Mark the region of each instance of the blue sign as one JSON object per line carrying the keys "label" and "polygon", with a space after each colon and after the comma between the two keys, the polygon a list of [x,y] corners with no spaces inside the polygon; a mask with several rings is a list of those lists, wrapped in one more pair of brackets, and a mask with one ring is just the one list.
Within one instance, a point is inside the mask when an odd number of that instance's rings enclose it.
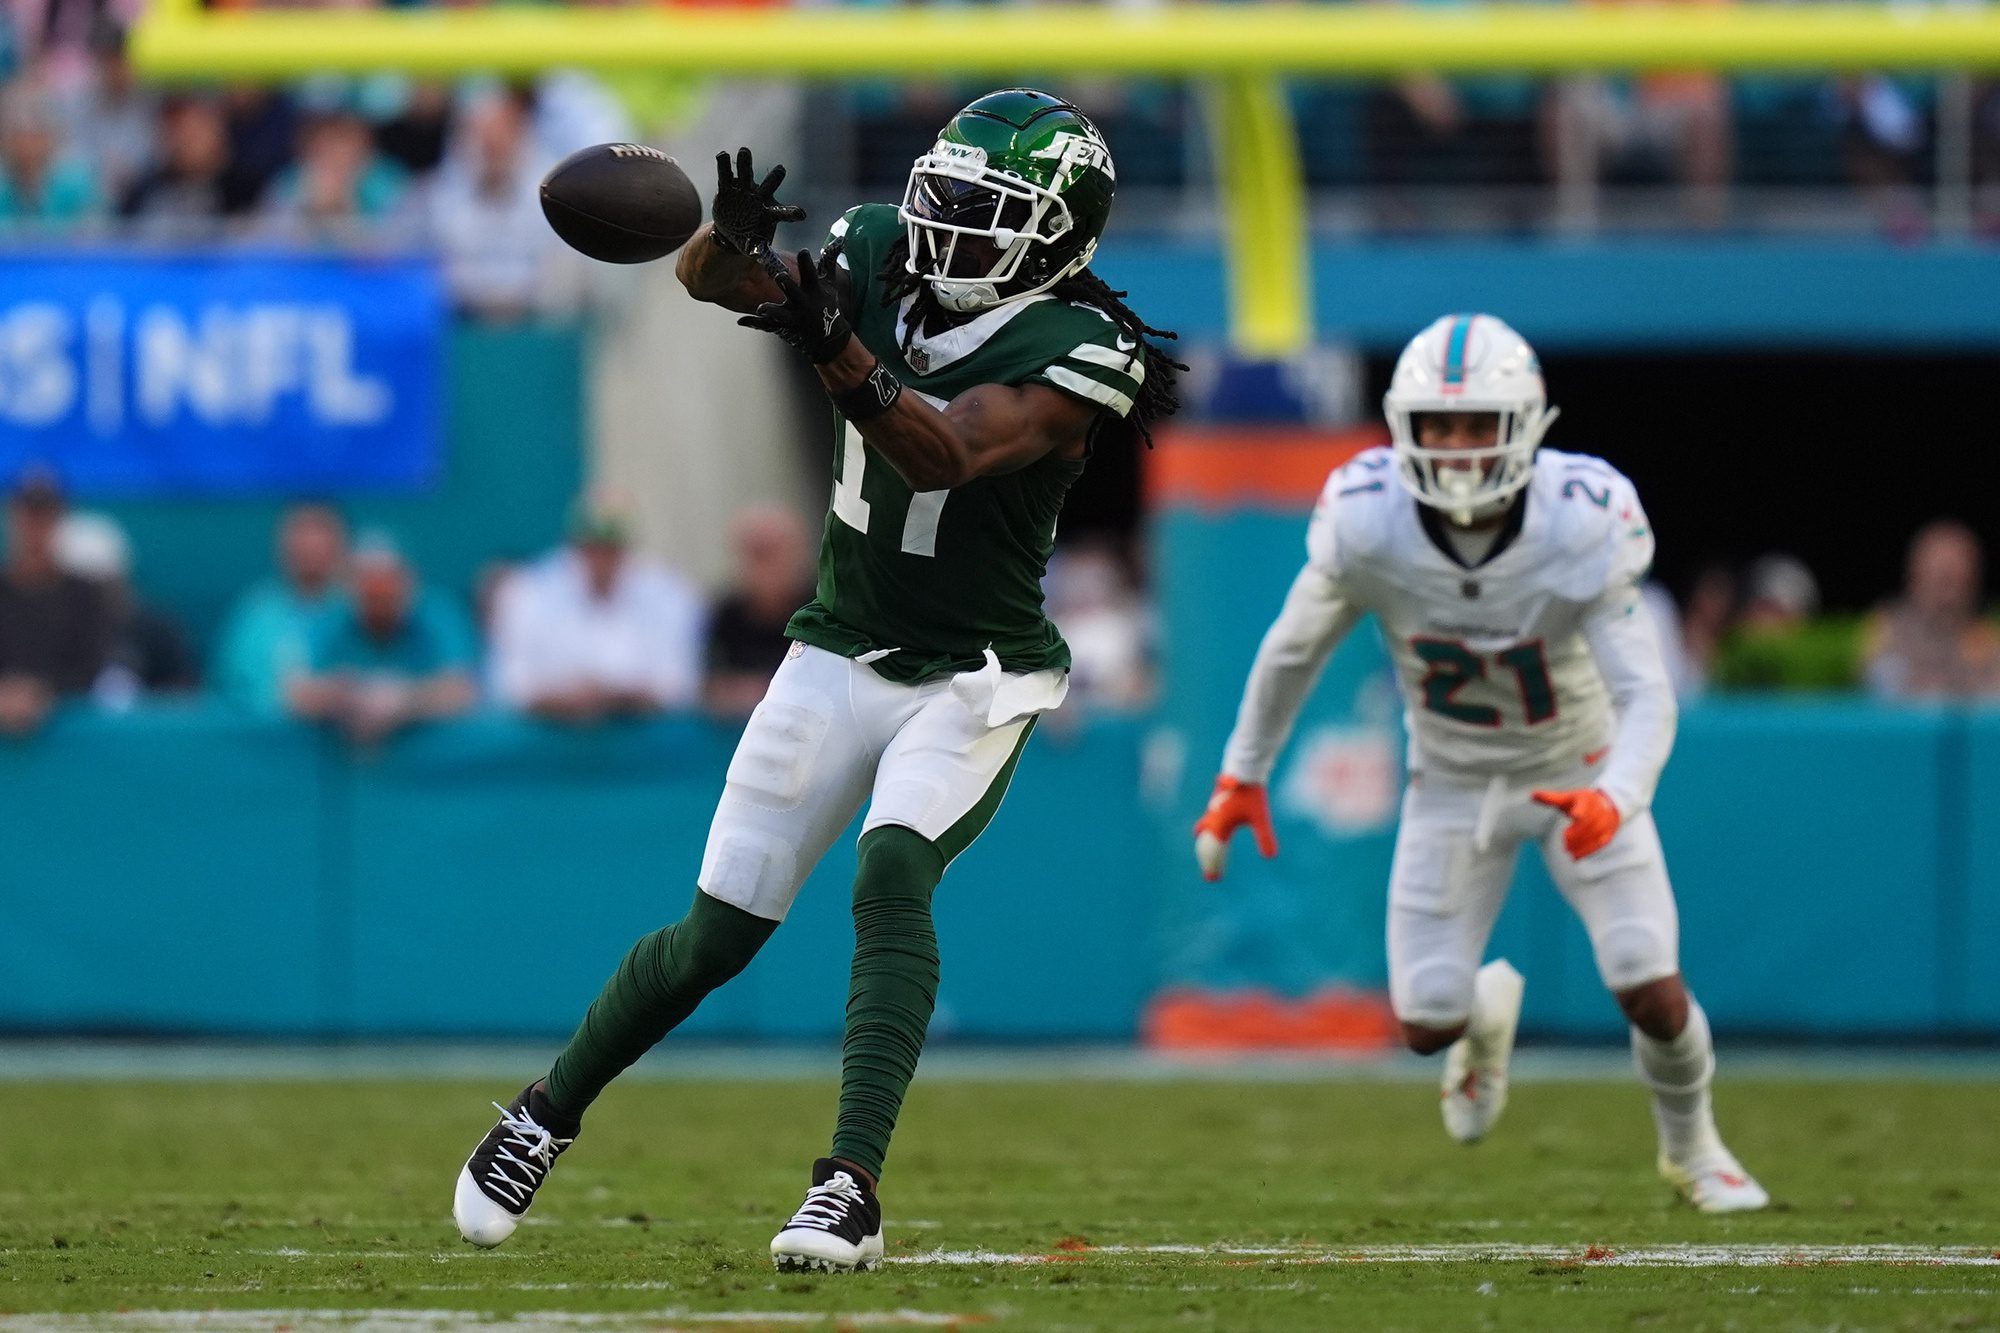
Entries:
{"label": "blue sign", "polygon": [[447,310],[434,264],[419,258],[218,253],[197,255],[37,254],[0,256],[0,478],[38,461],[52,465],[68,485],[86,492],[154,495],[420,488],[439,476],[442,456],[441,377]]}

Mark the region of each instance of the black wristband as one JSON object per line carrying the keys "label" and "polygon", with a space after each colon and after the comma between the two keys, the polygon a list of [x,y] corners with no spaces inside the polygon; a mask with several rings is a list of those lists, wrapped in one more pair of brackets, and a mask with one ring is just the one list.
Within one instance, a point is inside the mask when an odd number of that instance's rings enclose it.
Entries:
{"label": "black wristband", "polygon": [[878,360],[873,368],[860,384],[851,389],[830,395],[839,414],[850,423],[859,424],[884,414],[891,410],[901,395],[904,387],[891,371]]}

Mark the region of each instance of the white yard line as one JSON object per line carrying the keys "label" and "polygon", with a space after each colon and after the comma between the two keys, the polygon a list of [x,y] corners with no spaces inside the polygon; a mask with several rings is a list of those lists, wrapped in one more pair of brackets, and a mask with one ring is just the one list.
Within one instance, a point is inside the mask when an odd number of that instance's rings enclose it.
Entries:
{"label": "white yard line", "polygon": [[2000,1268],[2000,1252],[1988,1247],[1947,1247],[1904,1245],[1777,1245],[1765,1244],[1636,1246],[1628,1248],[1593,1246],[1466,1242],[1454,1244],[1338,1246],[1284,1245],[1261,1246],[1107,1245],[1041,1253],[941,1249],[887,1258],[889,1264],[976,1266],[1087,1262],[1093,1256],[1165,1256],[1233,1262],[1264,1260],[1294,1263],[1574,1263],[1587,1266],[1656,1268],[1805,1267],[1851,1264]]}
{"label": "white yard line", "polygon": [[[993,1266],[1086,1263],[1099,1258],[1172,1257],[1200,1266],[1279,1264],[1464,1264],[1529,1263],[1652,1269],[1725,1268],[1769,1269],[1875,1265],[1948,1268],[2000,1268],[2000,1253],[1985,1247],[1873,1244],[1851,1245],[1708,1244],[1639,1246],[1623,1249],[1594,1246],[1465,1242],[1427,1245],[1108,1245],[1037,1253],[941,1249],[887,1258],[891,1265]],[[582,1314],[557,1311],[524,1311],[498,1316],[475,1310],[323,1309],[168,1310],[0,1315],[0,1333],[419,1333],[656,1333],[740,1325],[854,1328],[959,1327],[996,1322],[995,1316],[905,1309],[853,1311],[745,1310],[700,1312],[677,1308],[621,1313]],[[504,1292],[662,1289],[666,1283],[631,1281],[618,1283],[540,1283],[416,1284],[415,1291],[479,1293],[494,1299]],[[1940,1286],[1892,1291],[1855,1285],[1848,1295],[1989,1296],[1992,1288]],[[1762,1284],[1728,1289],[1730,1295],[1782,1295],[1783,1289]],[[1180,1290],[1223,1294],[1243,1287],[1196,1283]],[[1256,1291],[1300,1290],[1302,1282],[1258,1285]],[[234,1288],[181,1288],[193,1295],[226,1294]],[[289,1249],[266,1252],[287,1259],[306,1255]],[[1496,1283],[1487,1281],[1478,1290],[1493,1295]]]}
{"label": "white yard line", "polygon": [[[1095,1257],[1167,1256],[1230,1263],[1263,1260],[1287,1263],[1571,1263],[1590,1266],[1653,1268],[1810,1267],[1849,1264],[2000,1268],[2000,1251],[1990,1247],[1901,1245],[1747,1244],[1648,1245],[1628,1247],[1506,1243],[1470,1241],[1433,1244],[1330,1246],[1303,1244],[1257,1245],[1208,1245],[1180,1244],[1083,1246],[1046,1252],[1018,1252],[977,1249],[940,1249],[887,1257],[886,1263],[901,1265],[997,1266],[1079,1262]],[[430,1258],[434,1263],[516,1257],[505,1252],[454,1249],[433,1251],[350,1249],[317,1250],[291,1246],[243,1251],[254,1256],[292,1259],[347,1260]]]}

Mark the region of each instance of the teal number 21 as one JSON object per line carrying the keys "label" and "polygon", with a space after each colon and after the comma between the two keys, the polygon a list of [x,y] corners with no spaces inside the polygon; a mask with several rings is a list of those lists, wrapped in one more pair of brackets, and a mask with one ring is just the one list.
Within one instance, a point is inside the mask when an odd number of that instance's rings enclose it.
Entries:
{"label": "teal number 21", "polygon": [[[1486,659],[1456,640],[1414,637],[1410,647],[1428,667],[1422,686],[1424,708],[1469,725],[1498,728],[1502,721],[1501,711],[1493,706],[1460,702],[1454,696],[1466,685],[1487,675]],[[1558,710],[1541,640],[1531,640],[1492,655],[1496,662],[1512,671],[1518,680],[1525,721],[1531,726],[1555,718]]]}

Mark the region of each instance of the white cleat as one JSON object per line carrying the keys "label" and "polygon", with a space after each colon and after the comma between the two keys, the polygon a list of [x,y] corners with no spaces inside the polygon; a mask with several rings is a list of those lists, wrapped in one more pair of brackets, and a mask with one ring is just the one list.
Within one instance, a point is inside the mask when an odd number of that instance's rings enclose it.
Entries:
{"label": "white cleat", "polygon": [[453,1216],[463,1239],[480,1248],[493,1248],[505,1241],[516,1230],[521,1218],[490,1199],[481,1191],[469,1168],[462,1168],[455,1186]]}
{"label": "white cleat", "polygon": [[1475,1023],[1447,1049],[1441,1083],[1441,1112],[1448,1135],[1462,1144],[1479,1142],[1500,1118],[1508,1100],[1508,1071],[1526,985],[1521,974],[1503,959],[1493,961],[1480,968],[1475,978]]}
{"label": "white cleat", "polygon": [[1671,1184],[1699,1211],[1710,1214],[1756,1211],[1769,1206],[1770,1198],[1766,1190],[1748,1174],[1729,1152],[1718,1145],[1694,1162],[1683,1166],[1662,1155],[1657,1162],[1660,1175]]}
{"label": "white cleat", "polygon": [[453,1215],[463,1239],[477,1246],[489,1248],[502,1244],[516,1229],[556,1159],[574,1142],[574,1137],[556,1137],[542,1122],[555,1119],[542,1094],[532,1084],[507,1106],[493,1105],[502,1113],[498,1122],[483,1138],[459,1173],[455,1186]]}
{"label": "white cleat", "polygon": [[774,1264],[779,1271],[845,1273],[870,1271],[880,1265],[884,1254],[881,1207],[875,1195],[832,1159],[820,1159],[813,1164],[813,1184],[802,1205],[770,1244]]}

